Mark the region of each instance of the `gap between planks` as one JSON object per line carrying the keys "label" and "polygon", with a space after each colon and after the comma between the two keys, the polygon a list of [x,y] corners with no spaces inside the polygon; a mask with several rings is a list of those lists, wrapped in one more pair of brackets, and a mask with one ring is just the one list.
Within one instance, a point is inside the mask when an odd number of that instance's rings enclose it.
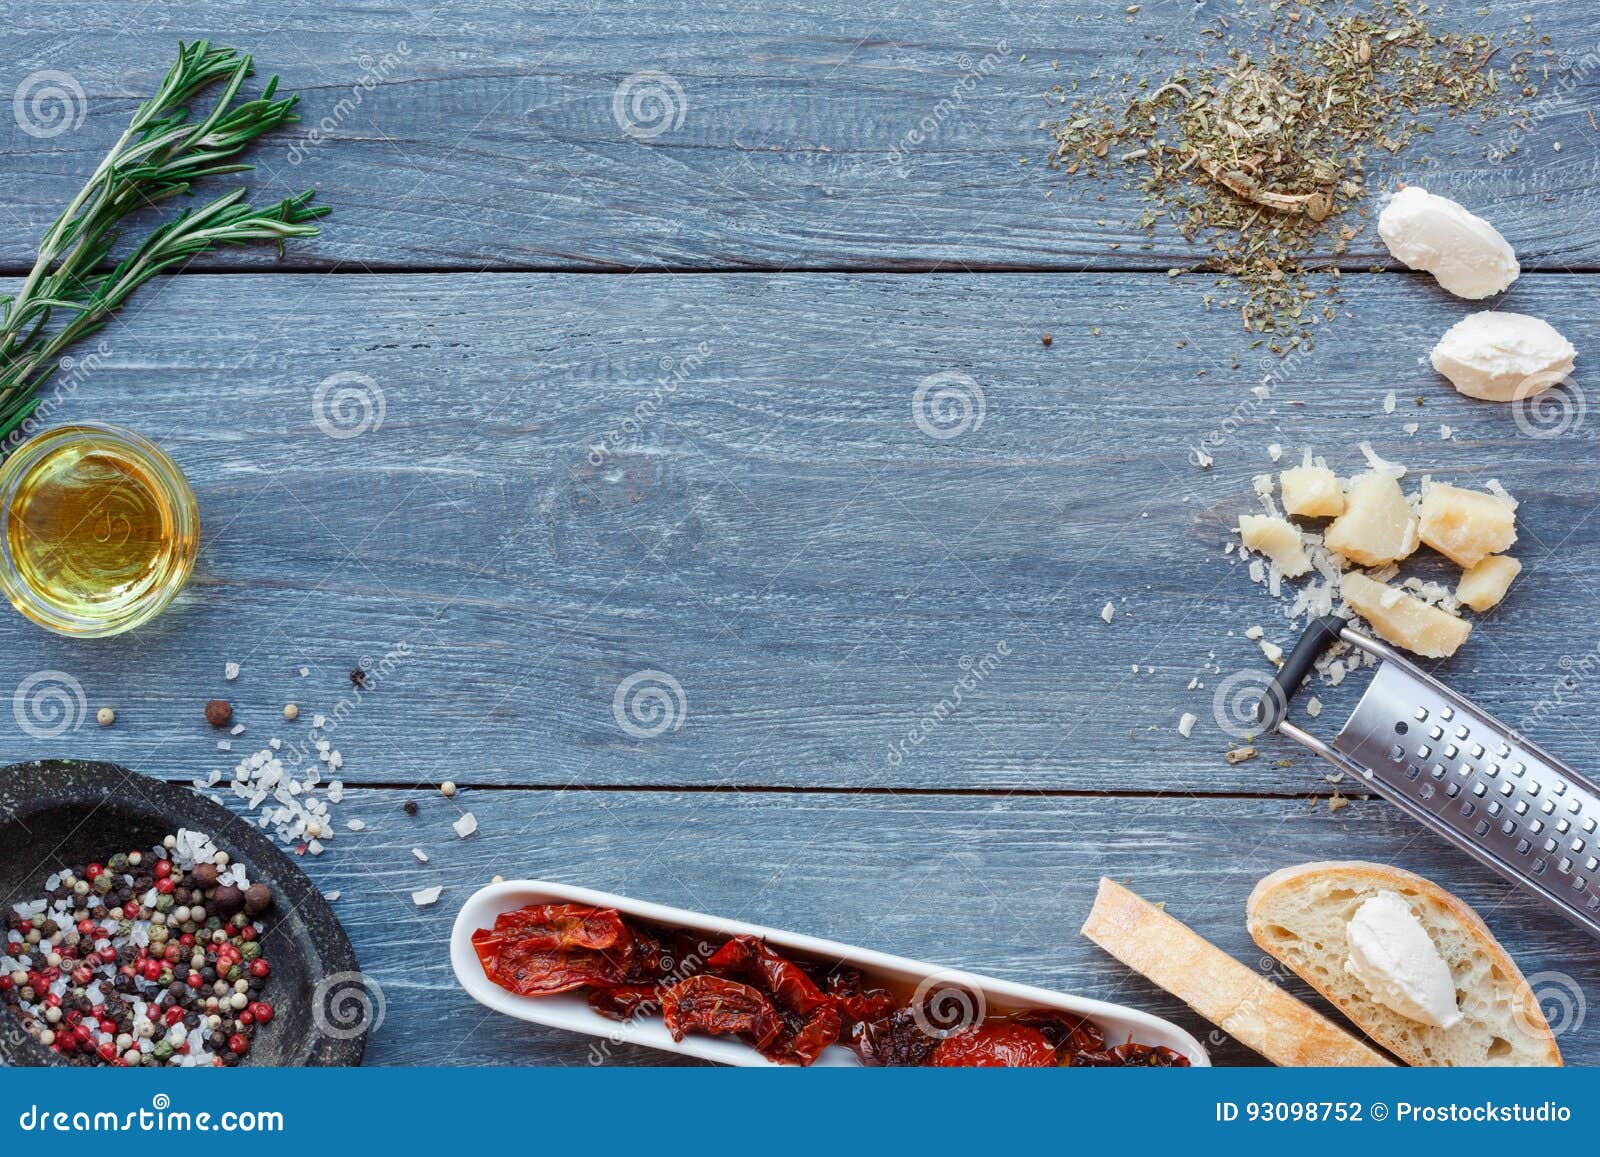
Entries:
{"label": "gap between planks", "polygon": [[[702,794],[845,795],[925,797],[944,797],[1072,799],[1232,800],[1249,801],[1301,800],[1323,796],[1323,791],[1260,791],[1203,793],[1148,790],[1026,789],[1007,790],[978,788],[802,786],[793,785],[617,784],[592,785],[579,783],[474,784],[457,781],[458,791],[553,792],[578,791],[614,794],[639,793]],[[342,780],[345,790],[437,792],[435,784],[399,781],[357,781],[346,778]],[[1381,798],[1368,794],[1339,792],[1345,798],[1354,801]],[[1329,795],[1346,784],[1325,784]]]}
{"label": "gap between planks", "polygon": [[[862,276],[997,275],[1076,277],[1111,275],[1153,275],[1178,267],[1182,276],[1226,276],[1221,269],[1207,264],[1185,265],[1154,259],[1145,264],[1089,265],[1071,268],[1016,264],[910,260],[889,264],[857,264],[841,263],[765,265],[745,264],[680,266],[657,265],[599,268],[592,265],[543,264],[479,266],[467,264],[409,264],[373,265],[342,260],[331,265],[311,263],[209,263],[204,266],[179,269],[163,276],[231,276],[273,274],[296,275],[315,274],[346,277],[373,277],[419,275],[468,275],[689,276],[858,275]],[[1600,273],[1600,264],[1545,266],[1522,264],[1522,276],[1587,276]],[[1394,263],[1376,267],[1369,263],[1338,266],[1342,275],[1370,274],[1427,277]],[[31,272],[31,265],[0,265],[0,278],[24,278]],[[1311,276],[1325,276],[1331,265],[1307,270]],[[108,273],[114,266],[106,262],[100,270]]]}

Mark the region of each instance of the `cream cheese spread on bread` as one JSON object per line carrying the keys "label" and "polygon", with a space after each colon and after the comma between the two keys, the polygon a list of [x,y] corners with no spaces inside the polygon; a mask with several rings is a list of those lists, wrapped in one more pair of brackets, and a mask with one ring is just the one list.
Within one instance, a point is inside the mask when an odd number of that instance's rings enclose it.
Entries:
{"label": "cream cheese spread on bread", "polygon": [[1356,910],[1347,927],[1349,955],[1345,968],[1366,986],[1373,1000],[1402,1016],[1440,1029],[1449,1029],[1462,1020],[1456,1001],[1455,985],[1448,966],[1407,902],[1395,892],[1384,890],[1370,897]]}

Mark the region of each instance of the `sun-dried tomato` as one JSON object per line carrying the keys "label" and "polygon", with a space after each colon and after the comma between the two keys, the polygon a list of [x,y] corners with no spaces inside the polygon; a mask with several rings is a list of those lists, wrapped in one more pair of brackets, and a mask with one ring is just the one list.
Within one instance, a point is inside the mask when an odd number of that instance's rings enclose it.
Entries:
{"label": "sun-dried tomato", "polygon": [[1070,1063],[1072,1067],[1191,1067],[1188,1058],[1165,1046],[1153,1046],[1130,1042],[1103,1051],[1078,1053],[1073,1055]]}
{"label": "sun-dried tomato", "polygon": [[582,949],[565,950],[528,946],[527,941],[508,942],[492,932],[480,930],[473,934],[472,941],[486,975],[495,983],[519,995],[549,995],[585,986],[611,987],[622,983],[626,972],[626,954]]}
{"label": "sun-dried tomato", "polygon": [[758,938],[746,935],[729,940],[708,960],[708,967],[715,972],[743,977],[764,987],[772,996],[776,1005],[785,1011],[805,1016],[832,1003],[805,971],[770,948]]}
{"label": "sun-dried tomato", "polygon": [[1081,1052],[1098,1052],[1106,1047],[1103,1032],[1091,1021],[1052,1009],[1036,1009],[1018,1013],[1012,1017],[1014,1021],[1039,1030],[1051,1043],[1068,1056]]}
{"label": "sun-dried tomato", "polygon": [[841,964],[829,972],[826,978],[826,991],[836,1002],[844,1019],[849,1022],[865,1022],[876,1021],[892,1012],[897,1004],[894,994],[884,988],[866,989],[860,971]]}
{"label": "sun-dried tomato", "polygon": [[515,911],[504,913],[496,918],[493,934],[505,940],[526,943],[529,947],[563,949],[569,948],[608,949],[629,939],[629,932],[617,910],[571,904],[531,905]]}
{"label": "sun-dried tomato", "polygon": [[785,1017],[785,1031],[764,1053],[768,1059],[779,1063],[809,1066],[814,1063],[825,1049],[838,1041],[843,1026],[839,1009],[830,1003],[819,1007],[805,1018]]}
{"label": "sun-dried tomato", "polygon": [[930,1064],[937,1067],[1051,1067],[1057,1064],[1056,1047],[1038,1030],[1012,1021],[973,1027],[941,1040],[933,1052]]}
{"label": "sun-dried tomato", "polygon": [[784,1031],[783,1019],[766,996],[751,986],[721,977],[700,975],[673,984],[664,992],[663,1013],[665,1024],[675,1041],[681,1041],[689,1031],[699,1031],[713,1036],[736,1035],[762,1050],[768,1048]]}
{"label": "sun-dried tomato", "polygon": [[890,1067],[907,1066],[921,1066],[927,1064],[940,1040],[923,1029],[923,1020],[907,1008],[902,1008],[875,1021],[856,1024],[852,1032],[851,1046],[865,1065]]}
{"label": "sun-dried tomato", "polygon": [[589,993],[588,1003],[594,1011],[613,1020],[626,1021],[640,1015],[652,1015],[660,1010],[662,997],[661,987],[654,983],[635,984],[629,983],[606,988],[596,988]]}

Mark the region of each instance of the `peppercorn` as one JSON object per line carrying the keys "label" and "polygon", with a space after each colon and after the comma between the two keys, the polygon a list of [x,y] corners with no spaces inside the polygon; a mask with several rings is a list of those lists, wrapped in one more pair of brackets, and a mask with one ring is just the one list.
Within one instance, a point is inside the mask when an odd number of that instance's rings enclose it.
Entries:
{"label": "peppercorn", "polygon": [[1041,339],[1043,346],[1048,347],[1052,346],[1053,339],[1052,334],[1048,333],[1043,334]]}
{"label": "peppercorn", "polygon": [[116,718],[114,710],[109,707],[102,707],[97,712],[96,719],[99,726],[104,727],[109,727],[114,723]]}
{"label": "peppercorn", "polygon": [[229,701],[218,699],[212,699],[205,704],[204,712],[207,722],[216,728],[222,728],[228,726],[232,719],[233,710]]}
{"label": "peppercorn", "polygon": [[272,895],[268,886],[263,883],[254,883],[246,891],[244,897],[244,909],[250,915],[258,915],[268,909],[272,904]]}
{"label": "peppercorn", "polygon": [[283,715],[286,720],[291,722],[297,719],[299,712],[298,706],[293,703],[288,703],[283,708]]}
{"label": "peppercorn", "polygon": [[217,867],[211,863],[198,863],[190,874],[194,884],[202,889],[209,889],[216,886],[219,875]]}
{"label": "peppercorn", "polygon": [[409,816],[415,816],[418,812],[418,806],[415,801],[409,800],[403,804],[403,811]]}

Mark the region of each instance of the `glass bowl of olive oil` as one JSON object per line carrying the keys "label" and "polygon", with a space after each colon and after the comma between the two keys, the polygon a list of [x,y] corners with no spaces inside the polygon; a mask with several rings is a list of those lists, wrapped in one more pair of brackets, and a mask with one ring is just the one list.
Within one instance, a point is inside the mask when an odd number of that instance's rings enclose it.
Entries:
{"label": "glass bowl of olive oil", "polygon": [[50,630],[76,637],[104,637],[131,629],[156,616],[176,595],[190,577],[198,548],[199,516],[193,492],[179,468],[159,447],[133,431],[106,424],[84,423],[49,429],[18,446],[0,467],[0,588],[18,612]]}

